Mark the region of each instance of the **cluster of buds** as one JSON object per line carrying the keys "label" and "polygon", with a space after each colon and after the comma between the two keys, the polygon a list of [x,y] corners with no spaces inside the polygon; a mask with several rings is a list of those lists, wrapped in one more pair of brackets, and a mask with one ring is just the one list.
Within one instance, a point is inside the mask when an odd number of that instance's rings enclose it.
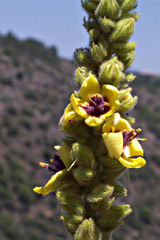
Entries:
{"label": "cluster of buds", "polygon": [[51,161],[50,165],[44,163],[40,163],[41,166],[53,172],[53,175],[44,187],[34,187],[36,193],[45,195],[51,192],[56,191],[57,198],[60,204],[65,210],[65,215],[60,217],[71,234],[76,240],[111,240],[114,230],[123,223],[125,217],[132,211],[128,204],[118,205],[116,199],[127,196],[127,189],[119,183],[119,176],[129,168],[140,168],[144,166],[146,162],[143,156],[143,150],[139,142],[141,140],[138,136],[141,131],[140,129],[134,130],[131,125],[134,123],[134,118],[128,116],[128,112],[132,109],[137,102],[137,97],[132,97],[131,92],[132,89],[128,87],[129,83],[135,79],[134,74],[124,72],[130,66],[134,59],[136,42],[128,42],[134,31],[135,21],[139,18],[139,14],[132,11],[137,6],[137,0],[81,0],[83,8],[88,12],[88,20],[84,19],[84,25],[90,36],[90,44],[88,48],[80,49],[76,50],[74,55],[77,68],[75,72],[75,79],[80,89],[74,92],[70,98],[70,102],[60,120],[60,131],[64,133],[65,137],[61,146],[55,146],[55,150],[58,152]]}

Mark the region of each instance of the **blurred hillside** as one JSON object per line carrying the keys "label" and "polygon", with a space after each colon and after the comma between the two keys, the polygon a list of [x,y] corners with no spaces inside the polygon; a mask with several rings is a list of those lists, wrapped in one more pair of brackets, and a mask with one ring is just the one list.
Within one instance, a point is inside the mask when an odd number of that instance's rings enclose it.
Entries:
{"label": "blurred hillside", "polygon": [[[59,58],[55,47],[46,48],[43,44],[31,39],[23,41],[19,41],[11,33],[6,36],[0,36],[0,147],[0,207],[1,211],[0,218],[0,240],[47,240],[70,239],[66,233],[62,224],[58,219],[61,210],[56,202],[54,194],[48,195],[44,198],[32,192],[32,188],[37,185],[44,185],[46,181],[50,178],[50,174],[46,171],[38,166],[39,161],[48,161],[52,156],[53,150],[53,146],[60,142],[60,135],[58,132],[58,122],[69,99],[69,96],[75,87],[73,79],[74,66],[72,62]],[[124,227],[117,231],[115,238],[117,240],[158,240],[160,235],[160,211],[159,206],[160,190],[160,107],[158,99],[160,92],[160,77],[156,76],[141,74],[137,74],[137,80],[131,85],[134,89],[133,93],[139,96],[139,103],[132,114],[137,117],[138,127],[143,128],[143,133],[149,140],[144,145],[147,162],[147,166],[141,169],[130,171],[130,182],[124,177],[123,181],[129,190],[128,198],[123,200],[131,204],[134,211],[127,219]]]}

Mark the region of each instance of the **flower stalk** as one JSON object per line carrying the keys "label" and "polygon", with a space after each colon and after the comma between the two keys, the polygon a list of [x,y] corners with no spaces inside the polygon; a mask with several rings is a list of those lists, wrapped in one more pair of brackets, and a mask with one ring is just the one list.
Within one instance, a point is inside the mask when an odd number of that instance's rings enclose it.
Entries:
{"label": "flower stalk", "polygon": [[116,203],[118,198],[127,196],[127,189],[119,183],[120,175],[125,172],[127,168],[140,168],[144,166],[146,162],[143,156],[143,150],[139,142],[147,140],[138,137],[141,131],[140,129],[134,130],[131,125],[135,122],[134,118],[128,116],[128,112],[134,107],[137,102],[137,96],[133,97],[129,85],[135,78],[134,74],[126,72],[134,60],[135,54],[136,42],[128,42],[134,32],[135,24],[139,17],[139,14],[133,12],[137,4],[137,0],[81,0],[82,6],[88,14],[88,19],[84,19],[84,26],[88,32],[90,37],[89,47],[77,49],[74,55],[75,63],[77,67],[75,71],[75,79],[80,89],[74,92],[70,98],[70,102],[64,111],[59,123],[60,131],[66,134],[61,146],[55,146],[56,153],[51,161],[51,165],[40,163],[41,166],[53,172],[53,175],[44,187],[34,187],[36,193],[45,195],[56,190],[56,195],[60,204],[65,210],[65,215],[60,218],[75,240],[111,240],[114,232],[124,221],[125,217],[132,211],[129,205],[125,204],[120,205]]}

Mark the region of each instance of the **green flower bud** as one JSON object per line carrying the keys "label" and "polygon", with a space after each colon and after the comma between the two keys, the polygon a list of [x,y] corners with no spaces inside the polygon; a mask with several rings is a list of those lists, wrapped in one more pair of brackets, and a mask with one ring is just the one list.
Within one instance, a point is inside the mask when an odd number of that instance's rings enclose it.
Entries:
{"label": "green flower bud", "polygon": [[124,0],[121,6],[121,8],[123,12],[127,12],[134,9],[137,5],[137,0]]}
{"label": "green flower bud", "polygon": [[77,49],[74,53],[74,57],[76,65],[79,66],[89,67],[90,70],[91,68],[94,72],[95,66],[96,68],[95,63],[92,58],[89,48],[80,48],[82,49]]}
{"label": "green flower bud", "polygon": [[107,84],[111,84],[115,86],[119,86],[118,85],[120,81],[124,76],[124,74],[122,72],[123,68],[123,64],[119,61],[118,62],[117,57],[115,57],[110,60],[103,63],[100,68],[99,79],[102,84],[107,83]]}
{"label": "green flower bud", "polygon": [[94,29],[92,29],[89,31],[90,37],[91,42],[94,42],[99,40],[99,34],[100,36],[99,32]]}
{"label": "green flower bud", "polygon": [[107,46],[102,45],[104,44],[99,43],[98,45],[93,43],[91,47],[91,53],[94,60],[95,61],[98,63],[100,63],[104,61],[104,60],[107,56]]}
{"label": "green flower bud", "polygon": [[119,98],[118,99],[120,100],[125,97],[125,95],[131,92],[132,90],[132,88],[128,88],[124,89],[120,91],[119,92]]}
{"label": "green flower bud", "polygon": [[117,228],[120,224],[121,223],[122,223],[124,218],[132,212],[132,211],[129,205],[121,205],[117,206],[110,206],[112,207],[97,219],[97,224],[102,228],[100,229],[104,229],[104,231],[112,231]]}
{"label": "green flower bud", "polygon": [[113,43],[112,46],[114,52],[118,55],[125,54],[136,48],[136,42],[131,42],[127,43]]}
{"label": "green flower bud", "polygon": [[114,181],[116,182],[114,182],[111,184],[114,188],[114,191],[113,196],[117,198],[120,197],[126,197],[127,195],[127,190],[123,185],[118,182]]}
{"label": "green flower bud", "polygon": [[[101,181],[104,183],[109,183],[107,184],[111,183],[109,182],[114,180],[118,177],[127,169],[122,165],[118,167],[119,166],[116,166],[111,168],[107,168],[102,171],[101,176]],[[104,163],[105,157],[101,157],[100,161]]]}
{"label": "green flower bud", "polygon": [[75,235],[75,239],[78,240],[102,240],[101,232],[100,231],[97,227],[93,220],[93,219],[89,218],[91,219],[85,219],[82,223],[78,228]]}
{"label": "green flower bud", "polygon": [[134,32],[135,21],[134,18],[130,18],[132,17],[124,19],[123,19],[117,22],[116,26],[114,30],[110,36],[109,38],[110,42],[116,42],[114,41],[124,42],[128,41]]}
{"label": "green flower bud", "polygon": [[133,108],[137,103],[138,99],[138,97],[136,96],[133,98],[131,94],[129,93],[125,95],[124,98],[122,98],[120,106],[118,110],[120,112],[127,112]]}
{"label": "green flower bud", "polygon": [[96,171],[95,170],[91,170],[90,168],[79,167],[74,169],[73,170],[73,175],[74,177],[80,185],[84,186],[89,184],[93,178],[96,174]]}
{"label": "green flower bud", "polygon": [[85,10],[91,13],[94,13],[97,7],[97,6],[96,2],[91,1],[93,2],[89,1],[91,0],[81,0],[82,6]]}
{"label": "green flower bud", "polygon": [[84,16],[84,21],[83,26],[87,29],[85,30],[90,31],[92,29],[99,29],[99,25],[97,21],[97,20],[90,18],[89,17],[87,21],[85,17]]}
{"label": "green flower bud", "polygon": [[116,0],[101,0],[97,8],[95,14],[96,12],[96,16],[101,17],[102,17],[106,16],[107,18],[116,19],[119,17],[120,7]]}
{"label": "green flower bud", "polygon": [[73,214],[80,215],[84,215],[85,210],[84,208],[82,199],[81,199],[79,194],[76,194],[72,192],[72,189],[69,189],[71,190],[67,192],[65,191],[58,191],[56,194],[57,199],[59,200],[61,206],[69,212]]}
{"label": "green flower bud", "polygon": [[85,79],[89,76],[91,72],[85,67],[78,67],[75,72],[75,78],[78,85],[78,86],[82,86],[81,85]]}
{"label": "green flower bud", "polygon": [[72,147],[72,158],[76,161],[78,162],[76,163],[78,166],[82,166],[87,167],[91,169],[95,169],[97,165],[95,159],[95,157],[91,150],[87,147],[83,145],[78,143],[74,143]]}
{"label": "green flower bud", "polygon": [[114,189],[112,186],[104,185],[105,184],[101,184],[97,185],[92,191],[90,195],[89,193],[86,197],[86,201],[90,204],[90,207],[94,210],[98,211],[98,214],[100,210],[106,211],[104,210],[108,208],[109,200],[109,199],[113,193]]}
{"label": "green flower bud", "polygon": [[130,68],[130,66],[134,60],[135,58],[135,54],[136,56],[135,50],[133,50],[123,55],[119,55],[119,59],[123,62],[124,66],[124,69],[127,69],[129,66]]}
{"label": "green flower bud", "polygon": [[69,216],[61,216],[60,219],[61,220],[63,221],[68,231],[73,235],[74,235],[79,225],[84,220],[83,216],[71,215],[67,215]]}
{"label": "green flower bud", "polygon": [[105,33],[109,33],[115,26],[115,22],[110,19],[109,19],[105,17],[101,18],[103,17],[99,17],[98,20],[100,25],[102,29]]}
{"label": "green flower bud", "polygon": [[136,22],[141,16],[141,13],[131,12],[127,13],[124,13],[122,16],[122,18],[126,19],[124,18],[130,18],[131,17],[135,19]]}

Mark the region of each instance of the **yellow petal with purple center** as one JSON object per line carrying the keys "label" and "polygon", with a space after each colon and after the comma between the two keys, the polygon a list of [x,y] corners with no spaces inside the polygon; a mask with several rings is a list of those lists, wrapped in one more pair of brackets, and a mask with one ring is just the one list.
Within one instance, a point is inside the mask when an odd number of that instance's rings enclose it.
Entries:
{"label": "yellow petal with purple center", "polygon": [[62,185],[63,184],[65,184],[65,182],[64,178],[66,177],[67,171],[65,168],[64,170],[62,170],[58,172],[54,175],[51,178],[44,187],[36,187],[32,190],[35,192],[39,194],[43,194],[43,196],[47,195],[47,194],[58,190]]}
{"label": "yellow petal with purple center", "polygon": [[119,160],[123,166],[127,167],[128,168],[139,168],[143,167],[146,163],[145,159],[141,157],[134,158],[130,158],[120,157]]}
{"label": "yellow petal with purple center", "polygon": [[127,157],[139,156],[143,156],[143,150],[140,144],[137,139],[133,139],[130,144],[125,146],[123,152],[124,156]]}
{"label": "yellow petal with purple center", "polygon": [[91,96],[95,94],[97,94],[101,92],[101,88],[99,83],[95,76],[92,73],[83,83],[80,90],[80,94],[82,98],[83,99],[88,102],[89,102]]}
{"label": "yellow petal with purple center", "polygon": [[75,94],[72,94],[70,100],[73,107],[76,112],[81,116],[85,118],[87,118],[89,116],[85,110],[80,106],[84,105],[85,106],[89,104],[82,99],[77,98],[73,95]]}
{"label": "yellow petal with purple center", "polygon": [[104,142],[111,156],[113,156],[117,158],[118,158],[122,155],[123,149],[123,136],[122,132],[114,133],[110,132],[112,133],[105,133],[101,136],[103,136]]}

